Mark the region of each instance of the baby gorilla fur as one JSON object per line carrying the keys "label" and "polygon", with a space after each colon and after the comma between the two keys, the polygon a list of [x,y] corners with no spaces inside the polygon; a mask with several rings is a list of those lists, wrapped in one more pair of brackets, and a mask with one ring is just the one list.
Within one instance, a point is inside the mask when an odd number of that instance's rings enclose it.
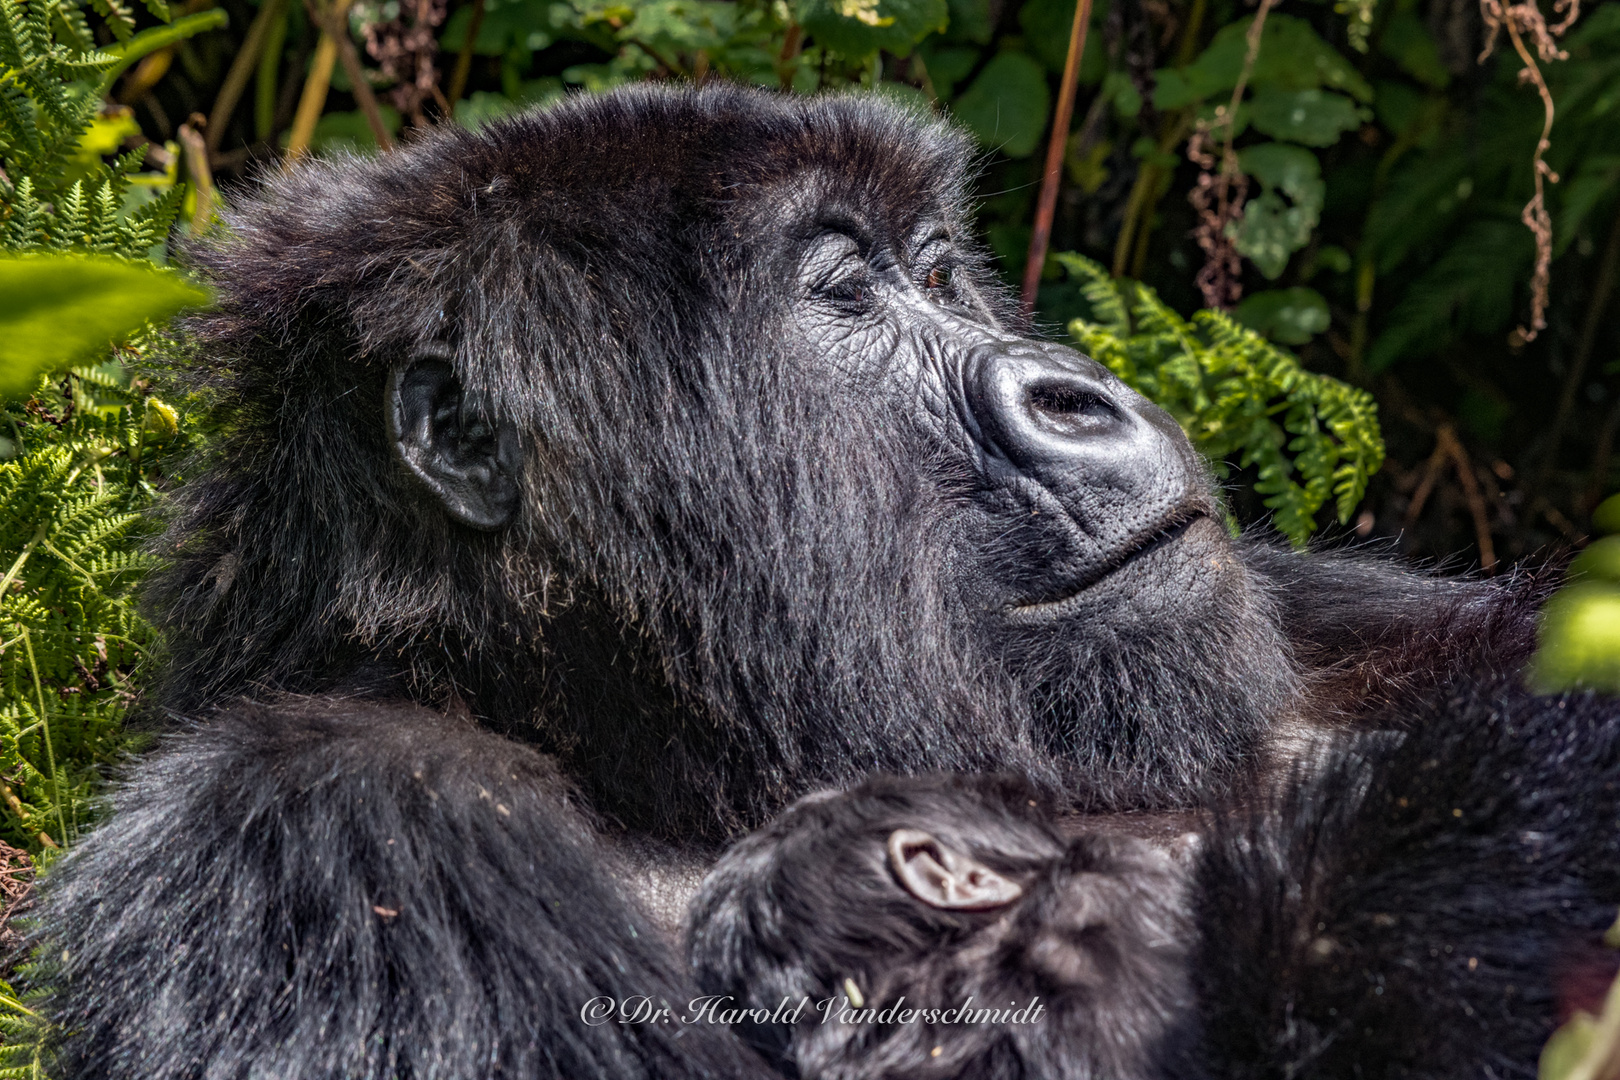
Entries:
{"label": "baby gorilla fur", "polygon": [[[855,1022],[839,1022],[836,1009],[802,1009],[796,1026],[751,1026],[743,1036],[790,1074],[820,1080],[1053,1077],[1132,1079],[1160,1076],[1187,1045],[1192,1012],[1186,965],[1191,918],[1184,902],[1184,875],[1169,855],[1133,837],[1098,833],[1064,841],[1038,792],[1013,778],[946,776],[921,778],[875,777],[848,793],[812,795],[733,849],[711,873],[693,908],[690,952],[703,988],[751,1006],[854,996],[867,1008]],[[926,901],[908,889],[895,861],[909,839],[937,844],[935,854],[960,875],[1008,882],[1001,894],[954,909]],[[870,1022],[872,1015],[899,1004],[928,1010],[1044,1008],[1028,1022]]]}
{"label": "baby gorilla fur", "polygon": [[[1189,857],[1175,860],[1107,832],[1063,841],[1043,802],[1017,781],[978,778],[873,779],[845,794],[814,794],[732,849],[708,877],[690,913],[688,952],[701,988],[750,1008],[841,993],[845,977],[875,1006],[902,996],[923,1005],[1045,998],[1047,1018],[1033,1026],[838,1026],[807,1016],[793,1029],[744,1030],[745,1039],[806,1080],[899,1080],[903,1078],[1371,1077],[1420,1078],[1534,1077],[1541,1046],[1573,1007],[1596,1009],[1618,965],[1601,940],[1620,896],[1620,736],[1604,698],[1536,698],[1511,685],[1476,684],[1386,715],[1391,730],[1318,744],[1294,771],[1206,816],[1197,842],[1173,844]],[[990,911],[937,910],[908,892],[884,848],[894,830],[921,830],[1023,888],[1012,902]],[[1570,775],[1584,778],[1579,798],[1564,797]]]}

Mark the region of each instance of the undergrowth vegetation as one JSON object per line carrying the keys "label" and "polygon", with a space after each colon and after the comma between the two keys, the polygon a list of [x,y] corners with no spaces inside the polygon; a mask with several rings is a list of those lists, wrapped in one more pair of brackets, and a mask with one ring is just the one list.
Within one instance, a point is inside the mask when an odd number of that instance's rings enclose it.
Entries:
{"label": "undergrowth vegetation", "polygon": [[[0,0],[0,858],[0,905],[24,895],[30,859],[49,860],[94,821],[97,785],[131,744],[124,728],[163,652],[133,603],[154,507],[206,430],[194,403],[156,397],[146,361],[153,327],[207,296],[165,265],[175,229],[205,231],[232,183],[310,152],[381,152],[437,123],[481,124],[514,110],[644,79],[730,79],[797,92],[867,89],[955,119],[984,149],[979,225],[1012,285],[1023,279],[1044,175],[1056,177],[1049,256],[1032,260],[1033,312],[1173,413],[1225,477],[1241,524],[1269,523],[1295,543],[1346,528],[1434,556],[1469,547],[1483,570],[1554,543],[1578,544],[1620,469],[1620,362],[1615,294],[1620,272],[1620,4],[1501,5],[1493,0],[1239,0],[1098,0],[1077,25],[1075,0],[195,0],[170,8],[164,0]],[[1555,604],[1537,676],[1546,689],[1586,683],[1620,690],[1620,563],[1605,539],[1577,564],[1587,577]],[[30,1005],[0,982],[0,1035],[13,1055],[0,1077],[40,1075],[40,1027]],[[1075,28],[1076,121],[1057,134],[1050,175],[1042,168]],[[1596,515],[1601,532],[1620,530],[1613,503]]]}

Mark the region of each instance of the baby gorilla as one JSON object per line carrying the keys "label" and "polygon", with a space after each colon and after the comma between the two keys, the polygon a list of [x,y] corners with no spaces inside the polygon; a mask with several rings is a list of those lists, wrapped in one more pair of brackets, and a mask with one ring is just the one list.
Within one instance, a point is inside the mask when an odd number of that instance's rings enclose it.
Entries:
{"label": "baby gorilla", "polygon": [[[752,1024],[738,1032],[787,1073],[808,1080],[1005,1080],[1024,1077],[1107,1078],[1114,1080],[1187,1075],[1193,1020],[1185,951],[1189,922],[1182,869],[1170,856],[1134,838],[1106,835],[1061,839],[1042,798],[1021,782],[997,776],[877,777],[846,793],[813,794],[734,847],[710,873],[690,911],[689,956],[705,993],[727,996],[738,1007],[769,1012],[808,1001],[789,1022]],[[1006,1020],[984,1019],[981,1009],[1001,1010]]]}

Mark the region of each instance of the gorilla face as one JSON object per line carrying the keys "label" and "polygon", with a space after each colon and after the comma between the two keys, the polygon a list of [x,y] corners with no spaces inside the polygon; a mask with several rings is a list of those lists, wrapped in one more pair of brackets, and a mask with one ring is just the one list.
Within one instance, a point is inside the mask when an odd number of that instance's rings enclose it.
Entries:
{"label": "gorilla face", "polygon": [[[930,464],[940,519],[927,542],[935,579],[978,662],[1013,684],[1014,710],[1027,710],[1030,734],[1043,749],[1082,766],[1067,777],[1104,806],[1180,797],[1256,750],[1263,724],[1289,708],[1297,693],[1273,619],[1220,523],[1221,509],[1209,472],[1174,419],[1089,358],[1054,342],[1033,339],[1011,316],[974,247],[951,226],[945,207],[924,207],[899,220],[845,208],[839,214],[808,217],[787,231],[794,277],[789,337],[802,342],[803,365],[844,381],[892,409],[891,427],[910,432],[909,461]],[[1224,650],[1231,667],[1217,670],[1209,658]]]}
{"label": "gorilla face", "polygon": [[1209,556],[1229,546],[1209,519],[1218,512],[1207,471],[1176,422],[1097,363],[1071,349],[1012,331],[986,301],[988,291],[941,222],[924,222],[914,236],[892,236],[859,220],[826,226],[803,247],[793,316],[815,362],[846,373],[877,372],[883,388],[973,480],[973,509],[962,521],[962,585],[991,620],[1044,633],[1056,623],[1097,614],[1102,606],[1130,605],[1142,589],[1161,590],[1188,600],[1210,568]]}
{"label": "gorilla face", "polygon": [[969,231],[969,145],[957,131],[872,100],[642,87],[435,139],[380,160],[303,169],[237,210],[231,234],[196,255],[221,287],[221,309],[197,322],[202,379],[225,384],[238,408],[217,469],[185,491],[169,548],[179,555],[154,592],[181,657],[169,698],[182,709],[255,684],[302,690],[377,684],[431,703],[460,702],[498,729],[541,742],[622,822],[662,832],[749,825],[804,791],[883,772],[1013,770],[1095,807],[1190,804],[1200,786],[1256,759],[1267,723],[1292,708],[1299,688],[1267,601],[1225,533],[1209,477],[1173,421],[1081,354],[1026,334]]}

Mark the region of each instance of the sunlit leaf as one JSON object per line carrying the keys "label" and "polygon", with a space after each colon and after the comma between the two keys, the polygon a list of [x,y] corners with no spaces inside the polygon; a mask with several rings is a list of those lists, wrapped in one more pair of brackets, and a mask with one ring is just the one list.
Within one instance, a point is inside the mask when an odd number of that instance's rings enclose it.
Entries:
{"label": "sunlit leaf", "polygon": [[946,0],[796,0],[794,10],[798,22],[819,44],[847,57],[863,57],[881,49],[902,57],[908,56],[915,45],[930,33],[944,29],[949,21]]}
{"label": "sunlit leaf", "polygon": [[30,390],[40,374],[60,370],[75,361],[92,356],[150,324],[164,322],[182,310],[208,303],[208,294],[175,273],[145,264],[89,255],[52,254],[0,257],[0,393],[12,395]]}

